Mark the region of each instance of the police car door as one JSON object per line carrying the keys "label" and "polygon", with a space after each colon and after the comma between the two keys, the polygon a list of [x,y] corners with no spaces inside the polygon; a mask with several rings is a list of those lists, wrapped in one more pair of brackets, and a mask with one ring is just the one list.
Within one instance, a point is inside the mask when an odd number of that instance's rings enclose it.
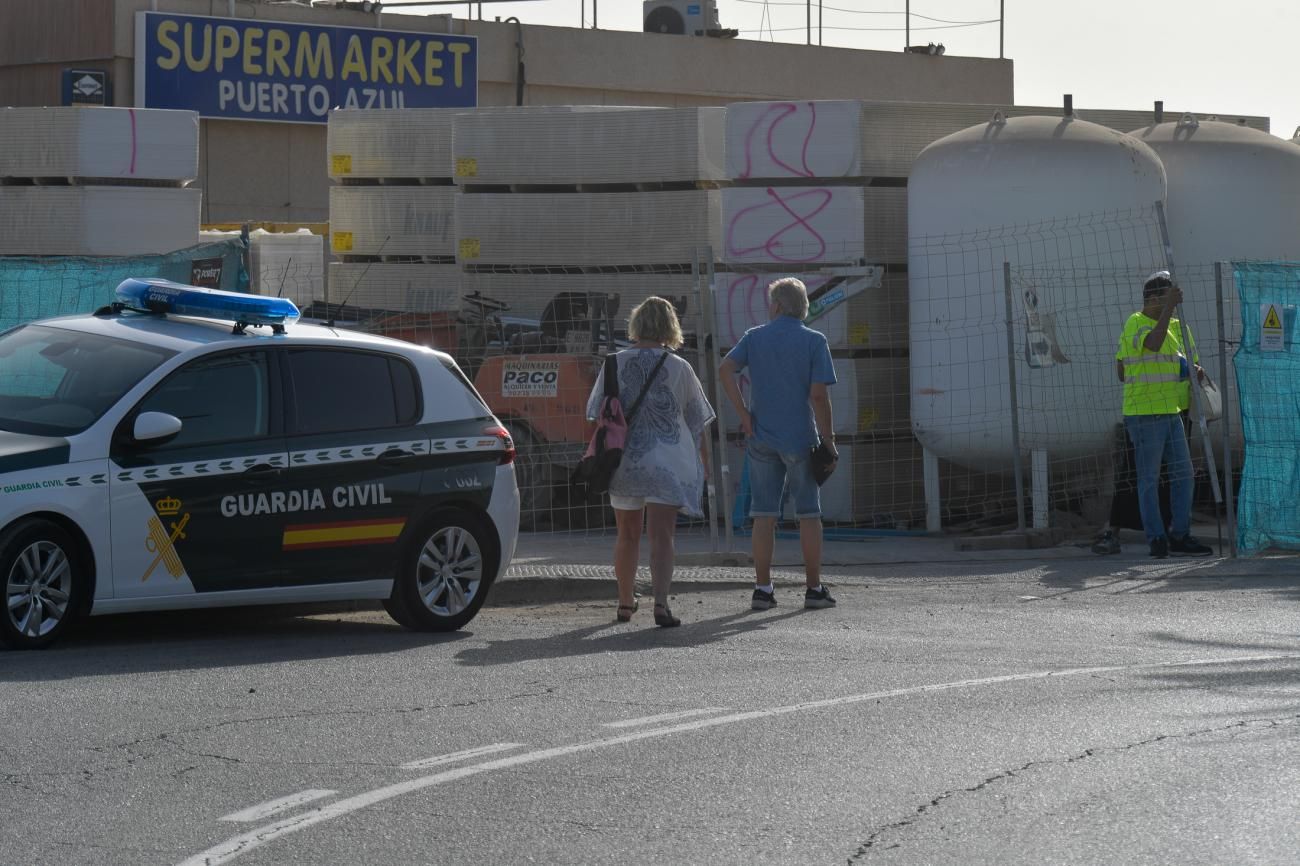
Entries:
{"label": "police car door", "polygon": [[410,516],[419,510],[421,476],[431,458],[428,438],[418,425],[421,411],[417,371],[402,357],[373,351],[331,347],[287,347],[282,350],[287,372],[287,438],[291,485],[311,500],[312,508],[294,516],[285,528],[284,551],[293,571],[314,582],[391,579],[394,571],[400,536]]}
{"label": "police car door", "polygon": [[[113,575],[117,597],[143,597],[265,588],[280,583],[282,521],[293,496],[286,486],[287,455],[283,438],[276,356],[270,348],[221,352],[202,356],[172,372],[124,418],[113,438],[110,467]],[[183,426],[177,437],[157,445],[137,444],[128,437],[136,416],[147,411],[167,413],[181,419]]]}

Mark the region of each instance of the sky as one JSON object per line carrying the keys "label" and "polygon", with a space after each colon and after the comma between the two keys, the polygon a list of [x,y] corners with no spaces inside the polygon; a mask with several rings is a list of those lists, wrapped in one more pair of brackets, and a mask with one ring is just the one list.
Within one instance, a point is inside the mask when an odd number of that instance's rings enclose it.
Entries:
{"label": "sky", "polygon": [[[1088,108],[1144,110],[1163,99],[1167,111],[1191,111],[1201,114],[1268,116],[1273,134],[1290,139],[1300,124],[1300,90],[1293,53],[1295,36],[1300,33],[1300,1],[1281,0],[1005,0],[1005,56],[1014,61],[1016,104],[1059,106],[1065,93],[1073,94],[1075,108],[1084,118]],[[905,43],[905,0],[717,0],[722,27],[741,30],[741,38],[805,43],[807,15],[811,4],[814,44],[820,9],[821,45],[901,51]],[[998,57],[1000,0],[911,0],[911,44],[943,43],[948,55]],[[601,29],[641,30],[641,0],[538,0],[481,4],[483,18],[517,16],[523,23],[573,27],[593,25],[593,5]],[[399,11],[477,16],[478,5],[466,4]],[[952,22],[992,22],[968,26]]]}

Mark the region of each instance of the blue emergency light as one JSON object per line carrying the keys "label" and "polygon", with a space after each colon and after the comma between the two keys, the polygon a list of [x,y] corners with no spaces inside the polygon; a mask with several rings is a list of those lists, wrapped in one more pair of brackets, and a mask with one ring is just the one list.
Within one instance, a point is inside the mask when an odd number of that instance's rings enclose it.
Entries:
{"label": "blue emergency light", "polygon": [[205,317],[235,322],[240,329],[249,325],[267,325],[279,330],[286,324],[297,321],[301,313],[290,299],[245,294],[191,286],[155,278],[127,278],[118,285],[115,294],[117,302],[125,308],[139,311]]}

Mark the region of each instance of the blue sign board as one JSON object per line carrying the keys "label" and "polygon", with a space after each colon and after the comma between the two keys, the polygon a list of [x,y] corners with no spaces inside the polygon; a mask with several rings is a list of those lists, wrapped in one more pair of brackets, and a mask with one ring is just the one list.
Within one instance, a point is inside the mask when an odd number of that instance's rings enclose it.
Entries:
{"label": "blue sign board", "polygon": [[325,122],[331,108],[389,108],[472,107],[477,106],[478,62],[476,38],[460,35],[309,25],[261,19],[236,19],[148,12],[139,12],[136,21],[136,107],[196,110],[202,117],[287,122]]}

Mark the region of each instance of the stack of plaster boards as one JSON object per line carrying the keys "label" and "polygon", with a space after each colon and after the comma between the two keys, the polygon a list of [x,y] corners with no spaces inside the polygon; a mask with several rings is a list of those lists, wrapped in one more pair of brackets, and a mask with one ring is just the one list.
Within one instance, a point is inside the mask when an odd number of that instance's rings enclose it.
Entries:
{"label": "stack of plaster boards", "polygon": [[328,270],[328,304],[399,313],[432,313],[456,310],[459,289],[453,242],[456,188],[452,185],[453,163],[451,148],[453,117],[464,109],[407,109],[399,110],[337,110],[330,113],[327,132],[327,172],[336,183],[330,193],[330,251],[342,261],[331,263]]}
{"label": "stack of plaster boards", "polygon": [[454,223],[456,187],[444,185],[348,185],[332,187],[330,191],[330,218],[331,246],[334,253],[345,260],[355,257],[410,257],[451,261],[455,254]]}
{"label": "stack of plaster boards", "polygon": [[313,233],[304,228],[292,233],[273,233],[260,229],[252,231],[249,238],[250,251],[251,289],[254,293],[289,298],[302,309],[325,297],[325,252],[324,237]]}
{"label": "stack of plaster boards", "polygon": [[0,255],[67,255],[122,256],[166,253],[194,245],[198,240],[201,192],[187,187],[197,174],[198,122],[194,112],[117,108],[0,108]]}
{"label": "stack of plaster boards", "polygon": [[201,195],[198,189],[176,188],[85,186],[60,187],[34,186],[0,186],[0,255],[124,256],[169,253],[198,243]]}
{"label": "stack of plaster boards", "polygon": [[453,116],[462,109],[386,109],[370,110],[342,109],[330,112],[327,125],[327,171],[331,179],[342,182],[403,178],[449,178],[452,173],[451,141]]}
{"label": "stack of plaster boards", "polygon": [[693,246],[716,243],[719,207],[718,191],[686,190],[680,191],[632,193],[464,193],[456,199],[457,260],[463,265],[508,265],[529,268],[552,267],[594,267],[644,265],[679,265],[691,262]]}
{"label": "stack of plaster boards", "polygon": [[723,148],[725,108],[609,108],[597,107],[563,113],[551,110],[523,109],[513,112],[480,112],[459,114],[454,121],[453,144],[458,184],[576,185],[721,181],[725,175]]}
{"label": "stack of plaster boards", "polygon": [[187,111],[103,107],[99,108],[0,108],[0,178],[55,178],[114,185],[137,183],[178,187],[187,185],[197,176],[198,154],[198,114]]}

